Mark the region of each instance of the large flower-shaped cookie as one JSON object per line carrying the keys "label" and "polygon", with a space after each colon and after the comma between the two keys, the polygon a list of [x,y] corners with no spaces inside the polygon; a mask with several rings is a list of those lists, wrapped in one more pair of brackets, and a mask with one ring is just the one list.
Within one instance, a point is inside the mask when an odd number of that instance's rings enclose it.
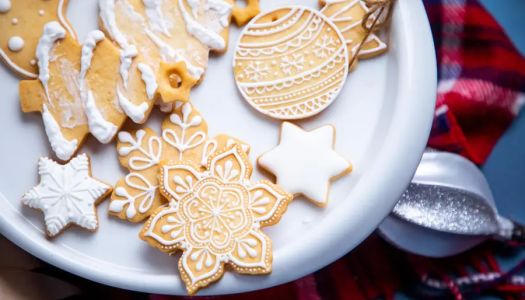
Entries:
{"label": "large flower-shaped cookie", "polygon": [[173,159],[189,161],[195,164],[205,165],[208,157],[219,149],[236,143],[242,145],[245,152],[249,151],[249,146],[231,137],[222,134],[210,139],[208,135],[208,128],[205,121],[197,110],[189,103],[176,102],[175,109],[162,124],[162,132],[160,136],[148,128],[138,130],[134,132],[127,132],[123,131],[119,133],[117,148],[121,165],[131,171],[118,182],[112,195],[109,209],[109,213],[119,218],[134,222],[144,221],[156,208],[167,202],[158,192],[158,174],[160,161]]}
{"label": "large flower-shaped cookie", "polygon": [[172,253],[179,249],[184,251],[178,265],[181,276],[190,294],[221,278],[224,271],[224,265],[228,264],[239,273],[252,274],[265,274],[271,272],[272,260],[272,248],[270,239],[259,228],[277,223],[284,212],[292,196],[267,180],[255,183],[250,181],[252,167],[244,151],[237,144],[218,152],[210,157],[204,170],[190,162],[181,161],[164,164],[160,172],[161,193],[170,200],[170,204],[157,210],[147,222],[140,235],[149,244],[167,253]]}

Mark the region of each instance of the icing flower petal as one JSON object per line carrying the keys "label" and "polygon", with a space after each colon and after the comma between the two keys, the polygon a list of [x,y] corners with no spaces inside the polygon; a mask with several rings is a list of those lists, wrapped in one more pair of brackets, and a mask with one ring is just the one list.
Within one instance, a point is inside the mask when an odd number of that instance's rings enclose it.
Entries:
{"label": "icing flower petal", "polygon": [[142,230],[140,236],[151,245],[165,252],[171,253],[177,249],[177,244],[185,240],[184,231],[185,221],[180,216],[175,203],[175,205],[168,207],[162,207],[157,210],[148,221]]}
{"label": "icing flower petal", "polygon": [[192,248],[185,251],[179,261],[179,270],[182,278],[190,295],[195,293],[200,288],[206,286],[222,277],[224,270],[223,264],[217,255],[213,254],[208,249],[200,248]]}
{"label": "icing flower petal", "polygon": [[161,188],[161,193],[166,197],[173,200],[178,201],[182,200],[187,195],[192,192],[195,184],[199,180],[200,176],[196,168],[188,164],[180,164],[178,165],[165,165],[161,168],[160,177],[161,182],[162,180]]}
{"label": "icing flower petal", "polygon": [[247,158],[246,154],[239,145],[235,145],[228,150],[220,153],[211,159],[208,165],[208,168],[213,175],[216,176],[225,182],[241,182],[245,179],[249,179],[252,171],[252,167]]}
{"label": "icing flower petal", "polygon": [[292,195],[285,192],[274,184],[268,181],[261,181],[251,187],[249,191],[250,195],[250,208],[254,217],[254,221],[258,221],[264,226],[276,224],[286,209],[289,202],[293,199]]}
{"label": "icing flower petal", "polygon": [[232,252],[229,257],[236,270],[240,273],[253,273],[253,269],[257,269],[258,273],[267,273],[271,272],[272,259],[271,250],[271,242],[267,236],[256,230],[252,230],[245,236],[236,240],[236,244]]}

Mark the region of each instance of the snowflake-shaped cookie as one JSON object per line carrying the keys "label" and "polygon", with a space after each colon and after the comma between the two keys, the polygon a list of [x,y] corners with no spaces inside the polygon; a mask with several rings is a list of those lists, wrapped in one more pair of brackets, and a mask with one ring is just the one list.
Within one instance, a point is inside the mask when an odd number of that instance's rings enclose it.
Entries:
{"label": "snowflake-shaped cookie", "polygon": [[48,158],[41,158],[39,161],[39,167],[40,183],[24,195],[22,199],[23,204],[36,209],[43,211],[45,218],[46,232],[49,237],[54,237],[67,228],[71,223],[94,232],[98,226],[98,220],[95,207],[98,202],[106,197],[112,190],[110,186],[99,181],[91,177],[90,162],[87,154],[82,154],[72,159],[67,165],[60,165]]}
{"label": "snowflake-shaped cookie", "polygon": [[141,222],[146,218],[157,208],[167,201],[158,193],[158,178],[159,164],[166,160],[183,160],[205,165],[208,157],[219,149],[237,143],[241,144],[245,151],[249,151],[249,146],[227,135],[219,135],[209,140],[207,125],[205,121],[197,110],[189,103],[176,102],[175,109],[163,122],[161,135],[159,136],[150,128],[141,129],[134,132],[127,132],[123,131],[119,133],[117,147],[120,164],[131,171],[115,185],[115,189],[111,197],[109,209],[110,214],[132,222]]}
{"label": "snowflake-shaped cookie", "polygon": [[189,294],[193,294],[198,290],[221,278],[224,272],[224,265],[227,264],[239,273],[254,274],[265,274],[271,272],[272,260],[271,240],[259,228],[277,223],[293,196],[267,180],[255,183],[250,181],[252,167],[245,152],[237,144],[211,155],[204,170],[190,162],[179,161],[166,164],[161,167],[160,177],[161,193],[170,199],[170,204],[157,210],[147,222],[140,235],[149,244],[167,253],[173,253],[179,250],[183,251],[178,267]]}

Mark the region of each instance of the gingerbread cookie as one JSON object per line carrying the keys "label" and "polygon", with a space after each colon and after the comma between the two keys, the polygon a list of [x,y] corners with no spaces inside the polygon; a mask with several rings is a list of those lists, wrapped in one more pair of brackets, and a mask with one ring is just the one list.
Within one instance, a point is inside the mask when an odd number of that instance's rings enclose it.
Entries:
{"label": "gingerbread cookie", "polygon": [[98,219],[96,209],[96,205],[106,197],[111,192],[112,188],[108,185],[97,180],[92,177],[89,157],[84,153],[72,159],[67,165],[60,165],[48,158],[41,158],[39,161],[39,167],[40,183],[24,195],[22,199],[23,204],[42,211],[45,216],[46,234],[50,237],[54,237],[63,231],[72,224],[79,226],[90,231],[95,231],[98,227]]}
{"label": "gingerbread cookie", "polygon": [[182,160],[191,162],[195,164],[206,163],[208,157],[223,147],[237,143],[243,145],[244,151],[249,151],[249,147],[241,142],[225,135],[220,135],[212,139],[208,137],[207,124],[198,111],[189,103],[176,102],[175,111],[162,123],[162,132],[160,136],[149,128],[141,129],[135,132],[119,132],[117,148],[121,165],[128,169],[129,173],[117,183],[110,202],[109,213],[119,218],[133,222],[140,222],[149,216],[153,211],[166,202],[160,195],[158,191],[158,173],[160,163],[164,160]]}
{"label": "gingerbread cookie", "polygon": [[44,25],[52,21],[58,21],[65,28],[69,35],[75,38],[76,35],[65,16],[67,4],[68,0],[0,0],[0,28],[2,28],[2,34],[0,34],[0,56],[2,61],[12,70],[18,75],[27,78],[36,78],[38,75],[38,68],[35,53],[39,39],[43,32]]}
{"label": "gingerbread cookie", "polygon": [[273,118],[290,120],[307,118],[317,114],[330,105],[340,91],[345,81],[348,68],[348,56],[344,38],[333,23],[317,11],[304,7],[295,6],[282,8],[259,15],[246,26],[242,33],[234,55],[234,74],[237,85],[241,93],[250,105],[260,112]]}
{"label": "gingerbread cookie", "polygon": [[[320,0],[320,4],[324,6],[320,11],[331,20],[340,30],[346,42],[350,56],[353,57],[361,44],[367,35],[367,31],[362,26],[363,19],[369,11],[369,9],[363,0]],[[387,45],[373,32],[368,35],[366,40],[359,51],[358,57],[362,59],[375,57],[387,51]]]}
{"label": "gingerbread cookie", "polygon": [[[206,0],[202,1],[188,0],[147,1],[137,0],[99,0],[101,26],[120,47],[124,53],[132,48],[136,48],[137,54],[143,56],[145,62],[156,76],[169,77],[156,80],[161,89],[171,89],[188,88],[183,75],[187,72],[195,80],[200,80],[207,65],[210,51],[221,52],[225,51],[227,46],[228,28],[230,24],[232,6],[233,0]],[[187,93],[162,92],[166,96],[176,96],[172,98],[161,97],[162,102],[188,101]],[[172,64],[183,62],[184,68],[172,68],[173,72],[158,72],[162,62]],[[160,85],[161,81],[172,81],[169,85]],[[133,54],[128,57],[133,60]]]}
{"label": "gingerbread cookie", "polygon": [[89,131],[103,144],[111,141],[128,116],[135,122],[144,122],[152,107],[154,98],[149,96],[139,68],[140,64],[132,64],[126,81],[120,80],[120,58],[118,50],[110,41],[104,38],[104,34],[97,30],[88,34],[85,42],[81,45],[74,40],[58,22],[50,22],[44,26],[44,33],[38,43],[36,53],[39,69],[38,80],[25,80],[20,82],[20,102],[24,112],[41,111],[45,129],[52,148],[59,159],[68,160],[79,148]]}
{"label": "gingerbread cookie", "polygon": [[328,125],[310,131],[306,131],[291,123],[283,122],[281,129],[280,142],[278,146],[258,158],[258,164],[276,176],[277,184],[290,193],[297,195],[303,195],[317,205],[323,207],[327,204],[329,195],[330,181],[351,172],[352,168],[351,164],[334,151],[335,139],[335,127]]}
{"label": "gingerbread cookie", "polygon": [[170,200],[169,205],[159,208],[147,222],[139,236],[151,245],[164,252],[171,254],[180,249],[183,253],[178,264],[179,271],[190,295],[222,278],[226,264],[239,273],[255,275],[271,273],[272,264],[272,248],[271,241],[260,228],[278,223],[292,196],[266,180],[255,183],[250,180],[252,169],[245,152],[240,146],[234,145],[217,152],[209,158],[205,169],[186,160],[163,164],[160,174],[161,193]]}

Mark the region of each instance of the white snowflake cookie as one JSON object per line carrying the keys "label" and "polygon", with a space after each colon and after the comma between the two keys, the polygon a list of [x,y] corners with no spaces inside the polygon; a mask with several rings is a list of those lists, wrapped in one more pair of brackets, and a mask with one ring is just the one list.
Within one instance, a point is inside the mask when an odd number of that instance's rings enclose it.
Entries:
{"label": "white snowflake cookie", "polygon": [[89,157],[85,154],[81,154],[74,158],[67,164],[61,165],[48,158],[41,158],[39,161],[39,167],[40,183],[25,194],[22,199],[22,203],[32,208],[40,210],[44,213],[46,230],[48,237],[54,237],[63,231],[70,225],[76,225],[81,227],[90,231],[95,231],[98,227],[98,221],[96,205],[112,192],[112,187],[92,177]]}

